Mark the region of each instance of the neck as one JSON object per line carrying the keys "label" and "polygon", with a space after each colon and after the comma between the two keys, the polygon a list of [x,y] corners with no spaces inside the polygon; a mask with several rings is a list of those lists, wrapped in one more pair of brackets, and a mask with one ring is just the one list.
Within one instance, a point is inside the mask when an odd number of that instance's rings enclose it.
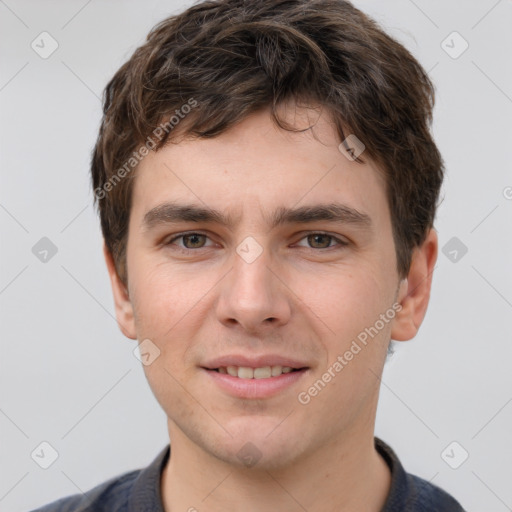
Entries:
{"label": "neck", "polygon": [[388,466],[374,448],[373,422],[364,428],[349,432],[327,444],[283,467],[257,469],[257,465],[251,468],[239,468],[212,456],[191,440],[174,424],[169,421],[169,430],[172,441],[170,458],[163,472],[161,481],[164,510],[168,512],[177,510],[194,511],[226,512],[232,510],[243,510],[247,512],[266,510],[278,510],[284,512],[358,512],[362,510],[370,512],[379,512],[383,507],[390,488],[391,476]]}

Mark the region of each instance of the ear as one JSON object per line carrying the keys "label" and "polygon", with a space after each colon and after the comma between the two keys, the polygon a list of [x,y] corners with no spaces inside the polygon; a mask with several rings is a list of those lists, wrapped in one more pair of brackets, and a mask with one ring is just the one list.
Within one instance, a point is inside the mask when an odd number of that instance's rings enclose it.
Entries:
{"label": "ear", "polygon": [[113,258],[110,252],[107,248],[104,241],[103,246],[103,251],[111,283],[115,305],[117,321],[120,329],[125,336],[131,339],[137,339],[134,319],[133,308],[129,296],[128,290],[119,277],[115,266]]}
{"label": "ear", "polygon": [[404,341],[412,339],[417,333],[426,313],[430,297],[433,270],[437,260],[438,250],[438,239],[436,231],[432,228],[421,246],[415,248],[413,252],[410,269],[407,278],[402,281],[399,291],[397,301],[401,304],[402,308],[395,316],[391,333],[391,339],[398,341]]}

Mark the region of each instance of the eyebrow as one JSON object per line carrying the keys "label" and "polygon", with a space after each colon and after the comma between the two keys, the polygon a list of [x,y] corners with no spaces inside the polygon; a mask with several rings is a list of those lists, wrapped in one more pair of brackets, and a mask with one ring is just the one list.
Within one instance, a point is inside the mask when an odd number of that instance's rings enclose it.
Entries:
{"label": "eyebrow", "polygon": [[[306,206],[295,208],[280,207],[266,220],[271,229],[288,224],[304,224],[321,221],[347,224],[369,230],[372,226],[372,221],[369,215],[346,205],[335,203]],[[172,202],[165,202],[149,210],[144,216],[142,223],[142,231],[148,231],[158,225],[185,222],[207,223],[218,224],[232,229],[241,218],[217,210],[202,206]]]}

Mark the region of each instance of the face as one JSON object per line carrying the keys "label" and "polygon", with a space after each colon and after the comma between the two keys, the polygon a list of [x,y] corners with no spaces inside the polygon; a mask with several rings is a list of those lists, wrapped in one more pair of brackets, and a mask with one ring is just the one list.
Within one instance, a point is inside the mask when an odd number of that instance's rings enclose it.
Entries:
{"label": "face", "polygon": [[[241,466],[240,449],[258,457],[260,468],[285,467],[336,442],[372,428],[380,379],[389,340],[410,338],[413,321],[404,317],[411,307],[397,305],[407,294],[407,281],[401,283],[396,271],[396,256],[384,182],[378,170],[364,154],[365,164],[353,162],[340,152],[337,137],[327,115],[296,110],[288,120],[300,128],[314,124],[314,128],[302,133],[286,132],[274,125],[267,110],[253,115],[229,131],[213,139],[188,139],[151,153],[140,163],[134,185],[127,248],[128,286],[125,293],[111,270],[119,324],[125,334],[151,348],[144,370],[153,392],[167,415],[170,437],[182,437],[202,455]],[[229,366],[280,366],[303,369],[276,376],[247,380],[211,369]],[[246,358],[238,364],[217,360],[230,357]]]}

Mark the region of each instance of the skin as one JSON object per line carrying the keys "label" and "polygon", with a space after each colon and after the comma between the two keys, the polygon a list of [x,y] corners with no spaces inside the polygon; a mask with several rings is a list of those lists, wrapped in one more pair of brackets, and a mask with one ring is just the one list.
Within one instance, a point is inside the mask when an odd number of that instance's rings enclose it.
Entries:
{"label": "skin", "polygon": [[[160,481],[165,511],[304,511],[379,512],[389,492],[390,472],[372,443],[380,381],[389,340],[405,341],[416,336],[427,309],[438,246],[436,231],[430,230],[424,243],[415,249],[408,278],[401,280],[396,270],[396,256],[384,182],[376,166],[363,154],[365,165],[348,160],[338,151],[339,140],[326,112],[288,107],[282,115],[299,127],[315,126],[302,133],[287,132],[274,125],[267,110],[260,111],[214,139],[184,139],[149,154],[139,165],[135,179],[127,249],[128,285],[121,283],[108,250],[104,249],[120,328],[129,339],[150,339],[160,350],[160,356],[143,368],[152,390],[167,415],[172,454]],[[212,358],[232,353],[250,355],[287,354],[307,363],[309,371],[300,381],[273,397],[260,400],[234,398],[216,386],[200,366]],[[265,220],[276,208],[340,202],[370,216],[372,228],[322,221],[269,228]],[[142,224],[145,212],[168,200],[188,202],[234,214],[235,226],[187,222],[160,225],[145,231]],[[374,324],[396,302],[402,310],[305,406],[296,397],[317,381],[338,356],[344,354],[358,334]],[[235,250],[247,236],[252,236],[262,248],[260,257],[248,264]],[[236,454],[250,440],[262,457],[248,469]],[[171,238],[187,231],[207,235],[198,239]],[[322,231],[336,238],[307,237]],[[341,247],[335,238],[349,243]]]}

